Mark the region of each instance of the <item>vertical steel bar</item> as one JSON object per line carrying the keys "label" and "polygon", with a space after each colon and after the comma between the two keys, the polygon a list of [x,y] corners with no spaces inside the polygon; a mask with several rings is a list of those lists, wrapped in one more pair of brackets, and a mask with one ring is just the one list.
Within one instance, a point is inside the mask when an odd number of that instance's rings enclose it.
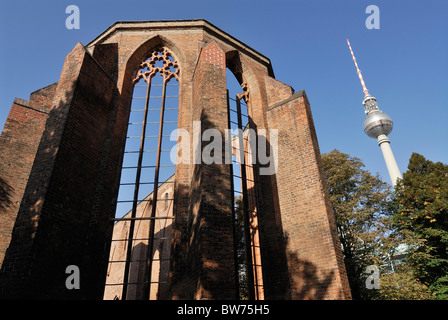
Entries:
{"label": "vertical steel bar", "polygon": [[[133,203],[131,218],[136,218],[137,205],[141,172],[142,161],[145,141],[146,131],[146,127],[148,112],[149,100],[151,85],[151,77],[148,77],[145,104],[142,127],[140,143],[139,156],[137,166],[137,170],[136,175],[134,192]],[[125,267],[123,281],[122,300],[126,300],[128,286],[129,276],[130,262],[132,255],[133,236],[135,225],[135,220],[131,220],[130,224],[129,237],[128,235],[129,240],[127,248]]]}
{"label": "vertical steel bar", "polygon": [[[236,300],[239,300],[239,278],[238,271],[239,267],[238,262],[238,252],[237,254],[238,246],[238,240],[236,236],[236,227],[235,206],[234,187],[234,183],[233,179],[234,179],[233,165],[232,156],[230,156],[230,174],[231,190],[232,212],[232,227],[234,243],[234,265],[235,271],[234,278],[236,289]],[[230,141],[226,141],[231,144],[230,145],[230,152],[232,152],[232,145],[230,129],[231,129],[230,105],[229,90],[227,90],[227,98],[228,120],[228,126],[230,138]],[[226,145],[226,148],[229,148],[229,146]],[[225,151],[228,152],[229,150],[226,149]]]}
{"label": "vertical steel bar", "polygon": [[[160,119],[159,131],[157,152],[154,182],[153,199],[153,203],[151,213],[151,218],[155,217],[156,213],[158,194],[158,187],[159,173],[162,141],[164,116],[166,95],[166,88],[167,82],[164,78],[163,85],[163,89],[161,102]],[[147,251],[147,274],[148,280],[145,284],[144,295],[144,300],[149,300],[150,296],[151,280],[153,257],[154,237],[155,219],[150,220],[149,241]]]}
{"label": "vertical steel bar", "polygon": [[237,109],[238,125],[238,133],[240,150],[241,178],[243,203],[244,221],[245,248],[246,256],[246,270],[248,282],[248,290],[249,300],[254,300],[255,296],[254,283],[253,260],[252,257],[250,225],[248,207],[248,197],[247,188],[246,171],[244,143],[244,137],[242,125],[241,107],[240,100],[237,95],[236,100]]}
{"label": "vertical steel bar", "polygon": [[[260,299],[259,289],[258,274],[258,267],[256,241],[256,230],[253,224],[256,214],[257,213],[253,210],[257,207],[253,204],[256,202],[255,189],[253,184],[250,192],[247,186],[247,182],[248,180],[247,176],[252,170],[253,179],[253,183],[255,183],[255,177],[253,164],[249,161],[249,157],[244,163],[244,177],[242,174],[242,179],[245,179],[246,183],[247,200],[247,212],[254,218],[249,219],[249,223],[248,227],[251,232],[251,242],[250,244],[252,256],[254,285],[255,299],[258,300]],[[250,117],[247,126],[248,130],[252,128]],[[253,143],[248,140],[248,149],[251,148],[250,144]],[[249,151],[244,148],[244,156]],[[256,153],[251,155],[256,157]],[[248,139],[251,137],[249,132]],[[251,205],[248,205],[250,201]]]}

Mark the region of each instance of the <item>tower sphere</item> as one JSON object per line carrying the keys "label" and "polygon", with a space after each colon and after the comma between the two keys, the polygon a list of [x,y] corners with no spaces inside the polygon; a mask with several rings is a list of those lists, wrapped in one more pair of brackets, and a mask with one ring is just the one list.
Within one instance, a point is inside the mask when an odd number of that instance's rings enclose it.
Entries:
{"label": "tower sphere", "polygon": [[403,178],[396,162],[390,146],[390,140],[386,137],[391,133],[393,126],[392,119],[386,114],[379,109],[375,97],[371,96],[368,91],[357,63],[349,41],[347,38],[347,43],[349,47],[363,90],[365,97],[363,101],[364,108],[366,115],[363,125],[364,130],[367,135],[372,138],[377,139],[377,142],[382,151],[392,183],[395,187],[398,179]]}
{"label": "tower sphere", "polygon": [[374,110],[376,111],[369,112],[366,117],[364,121],[363,126],[365,133],[370,137],[376,139],[379,135],[383,134],[387,136],[391,133],[393,126],[393,122],[391,117],[379,110]]}

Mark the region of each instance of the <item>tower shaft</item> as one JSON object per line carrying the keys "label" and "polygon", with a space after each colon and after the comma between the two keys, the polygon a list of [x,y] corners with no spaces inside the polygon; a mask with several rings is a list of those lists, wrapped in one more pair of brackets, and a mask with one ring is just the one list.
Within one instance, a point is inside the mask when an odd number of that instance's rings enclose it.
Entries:
{"label": "tower shaft", "polygon": [[402,176],[397,164],[393,153],[390,144],[390,140],[386,135],[382,134],[378,136],[377,141],[382,151],[383,156],[386,163],[386,164],[391,181],[392,184],[395,188],[397,181],[398,178],[402,179]]}

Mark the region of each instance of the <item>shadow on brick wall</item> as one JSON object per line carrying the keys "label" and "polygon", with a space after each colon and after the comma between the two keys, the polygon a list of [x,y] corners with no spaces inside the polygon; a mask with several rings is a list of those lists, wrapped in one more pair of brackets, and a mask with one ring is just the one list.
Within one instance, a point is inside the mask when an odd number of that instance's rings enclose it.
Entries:
{"label": "shadow on brick wall", "polygon": [[[36,231],[41,223],[41,212],[43,205],[46,191],[49,185],[50,175],[57,153],[57,142],[65,122],[66,103],[73,94],[73,90],[68,90],[57,106],[51,109],[39,146],[33,166],[29,176],[22,201],[20,205],[12,233],[9,246],[6,251],[4,261],[0,273],[0,299],[43,299],[48,298],[46,290],[49,285],[48,279],[57,274],[62,287],[64,286],[66,276],[64,272],[68,264],[59,266],[62,271],[55,273],[42,267],[40,278],[41,282],[37,285],[29,278],[33,274],[32,266],[37,264],[36,260],[54,262],[53,266],[62,261],[61,256],[54,258],[54,248],[47,246],[45,255],[35,255],[35,241]],[[47,224],[51,224],[52,228],[43,233],[45,237],[52,237],[52,231],[56,229],[57,221],[50,221],[46,219]]]}
{"label": "shadow on brick wall", "polygon": [[[189,299],[203,298],[208,299],[236,299],[236,290],[234,280],[234,275],[232,221],[230,181],[230,165],[224,164],[195,164],[190,192],[189,216],[186,223],[188,236],[187,242],[184,246],[187,263],[185,263],[186,269],[179,284],[177,292],[184,290],[184,298]],[[209,120],[207,114],[201,113],[201,130],[216,128],[215,124]],[[203,142],[202,148],[208,143]]]}
{"label": "shadow on brick wall", "polygon": [[14,188],[7,183],[4,179],[0,177],[0,211],[4,211],[2,210],[5,209],[9,208],[12,204],[11,198],[14,191]]}
{"label": "shadow on brick wall", "polygon": [[[92,87],[101,81],[85,73],[94,62],[86,58],[89,63],[75,81],[68,76],[58,83],[58,104],[53,106],[49,114],[16,220],[11,241],[0,274],[0,297],[27,299],[98,299],[103,289],[107,260],[103,255],[106,241],[110,241],[108,231],[109,219],[108,212],[99,217],[91,215],[92,209],[97,202],[95,198],[98,184],[98,177],[102,172],[100,167],[107,127],[111,112],[109,96],[114,88],[107,87],[106,93],[93,91]],[[67,290],[65,282],[68,275],[64,272],[69,265],[79,266],[82,286],[80,290]],[[68,69],[79,63],[74,59]],[[74,48],[82,53],[84,48]]]}
{"label": "shadow on brick wall", "polygon": [[[291,272],[289,275],[291,287],[291,299],[296,300],[322,300],[326,298],[333,281],[335,277],[334,270],[327,272],[318,269],[316,265],[309,261],[299,258],[297,254],[287,249],[286,252],[290,266],[294,267],[294,273]],[[289,237],[285,235],[285,240],[288,247]]]}
{"label": "shadow on brick wall", "polygon": [[[326,272],[322,270],[310,261],[299,258],[298,254],[290,249],[290,239],[287,233],[283,231],[282,213],[280,209],[277,185],[277,180],[275,175],[255,175],[258,203],[260,207],[260,236],[262,254],[263,275],[266,299],[295,300],[319,300],[326,299],[330,288],[335,278],[334,270]],[[270,150],[270,154],[274,151],[268,140],[266,140],[266,150]],[[251,127],[256,129],[256,126],[251,120]]]}

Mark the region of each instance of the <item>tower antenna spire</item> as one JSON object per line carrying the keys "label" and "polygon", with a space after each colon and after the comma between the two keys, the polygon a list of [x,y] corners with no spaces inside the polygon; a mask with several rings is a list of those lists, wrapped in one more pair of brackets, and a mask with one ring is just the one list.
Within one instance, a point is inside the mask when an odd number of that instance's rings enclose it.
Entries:
{"label": "tower antenna spire", "polygon": [[363,125],[364,130],[367,135],[372,138],[377,139],[377,142],[381,149],[383,154],[392,184],[395,188],[398,180],[402,178],[402,176],[395,159],[390,146],[390,140],[387,136],[391,133],[393,127],[393,123],[391,118],[380,110],[377,105],[376,98],[370,95],[367,89],[349,41],[347,38],[348,45],[359,76],[365,97],[362,103],[363,103],[366,115]]}
{"label": "tower antenna spire", "polygon": [[361,72],[359,68],[355,57],[349,41],[348,38],[346,39],[351,53],[353,60],[357,70],[357,73],[359,77],[363,90],[365,96],[368,96],[369,94],[362,76]]}

